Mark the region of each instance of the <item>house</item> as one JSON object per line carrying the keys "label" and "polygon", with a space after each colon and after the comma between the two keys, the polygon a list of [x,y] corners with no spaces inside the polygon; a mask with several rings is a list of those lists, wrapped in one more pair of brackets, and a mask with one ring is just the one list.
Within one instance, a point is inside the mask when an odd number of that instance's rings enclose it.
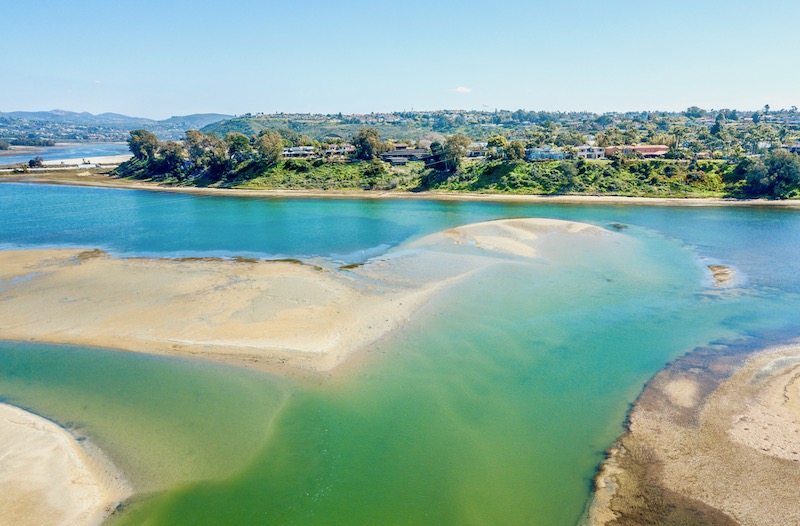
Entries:
{"label": "house", "polygon": [[550,146],[544,146],[537,148],[530,148],[526,149],[525,158],[527,161],[550,160],[562,160],[566,157],[564,153],[558,149]]}
{"label": "house", "polygon": [[296,147],[287,147],[282,150],[282,156],[285,158],[305,158],[314,156],[314,146],[298,146]]}
{"label": "house", "polygon": [[329,157],[336,156],[344,156],[355,152],[355,147],[350,144],[343,144],[339,145],[332,145],[324,151],[325,156]]}
{"label": "house", "polygon": [[478,158],[485,157],[488,153],[488,142],[484,141],[476,141],[471,143],[468,147],[467,156],[469,158]]}
{"label": "house", "polygon": [[792,145],[783,146],[783,148],[787,150],[792,153],[796,153],[800,154],[800,142],[796,142]]}
{"label": "house", "polygon": [[393,165],[403,165],[410,161],[424,160],[429,154],[427,149],[410,148],[405,145],[405,147],[381,154],[380,159]]}
{"label": "house", "polygon": [[606,153],[606,149],[599,147],[586,144],[577,148],[577,152],[576,154],[578,158],[588,159],[592,160],[605,159]]}
{"label": "house", "polygon": [[613,146],[605,148],[605,155],[608,157],[621,153],[626,155],[637,154],[641,155],[642,158],[651,158],[662,157],[669,152],[669,147],[665,145],[636,145],[634,146]]}

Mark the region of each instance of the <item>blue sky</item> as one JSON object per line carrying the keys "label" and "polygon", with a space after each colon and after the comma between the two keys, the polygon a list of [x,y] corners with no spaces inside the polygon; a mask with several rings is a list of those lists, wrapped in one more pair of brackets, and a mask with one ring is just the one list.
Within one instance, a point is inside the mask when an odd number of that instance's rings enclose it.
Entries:
{"label": "blue sky", "polygon": [[475,1],[442,2],[413,0],[401,2],[297,0],[293,2],[178,0],[116,2],[105,0],[0,0],[0,11],[7,26],[0,86],[0,111],[62,109],[95,113],[112,112],[156,118],[195,113],[295,112],[360,113],[414,109],[496,109],[621,111],[638,110],[679,110],[687,107],[757,109],[768,103],[773,109],[800,105],[800,71],[795,58],[800,45],[800,2],[785,0],[677,0],[662,3],[622,0],[605,2]]}

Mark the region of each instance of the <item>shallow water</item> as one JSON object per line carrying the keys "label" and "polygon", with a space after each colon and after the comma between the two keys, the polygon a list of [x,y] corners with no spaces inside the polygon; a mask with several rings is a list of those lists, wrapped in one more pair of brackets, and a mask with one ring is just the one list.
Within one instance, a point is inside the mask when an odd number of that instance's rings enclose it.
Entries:
{"label": "shallow water", "polygon": [[[525,264],[515,260],[483,271],[427,305],[407,327],[375,345],[330,378],[287,380],[227,367],[91,349],[0,343],[0,397],[65,423],[72,423],[97,440],[141,486],[159,490],[135,502],[111,524],[574,524],[582,512],[594,470],[604,450],[620,432],[625,412],[647,379],[670,360],[695,347],[749,337],[755,347],[765,334],[798,335],[800,298],[800,214],[787,210],[568,206],[390,201],[385,202],[211,198],[115,190],[0,185],[0,203],[15,203],[0,212],[0,242],[5,246],[96,246],[120,255],[248,254],[317,257],[356,262],[430,232],[486,219],[523,216],[564,218],[598,224],[623,223],[628,227],[608,238],[551,236],[543,243],[543,258]],[[714,291],[705,265],[714,261],[735,266],[741,277],[735,290]]]}

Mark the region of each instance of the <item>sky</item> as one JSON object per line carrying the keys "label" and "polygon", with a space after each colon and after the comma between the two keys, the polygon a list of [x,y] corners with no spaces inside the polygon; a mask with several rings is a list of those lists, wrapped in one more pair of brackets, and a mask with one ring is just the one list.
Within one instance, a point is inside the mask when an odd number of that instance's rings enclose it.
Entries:
{"label": "sky", "polygon": [[795,58],[800,45],[800,3],[795,0],[677,0],[659,3],[628,0],[559,2],[534,0],[500,2],[412,0],[402,2],[297,0],[278,2],[274,0],[145,0],[120,2],[105,0],[0,0],[0,11],[6,27],[0,70],[0,111],[35,111],[57,109],[97,113],[112,112],[157,119],[196,113],[360,113],[438,109],[592,111],[682,110],[694,104],[703,108],[759,109],[768,103],[772,109],[800,106],[800,71]]}

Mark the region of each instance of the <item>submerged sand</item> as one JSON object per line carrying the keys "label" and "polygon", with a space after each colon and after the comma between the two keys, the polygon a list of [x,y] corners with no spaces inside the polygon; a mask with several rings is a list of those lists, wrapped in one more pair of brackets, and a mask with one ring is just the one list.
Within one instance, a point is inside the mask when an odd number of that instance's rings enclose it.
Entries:
{"label": "submerged sand", "polygon": [[794,345],[761,352],[751,357],[742,366],[740,357],[730,356],[719,357],[690,355],[661,372],[650,382],[631,412],[629,431],[612,449],[597,478],[595,496],[586,524],[599,525],[658,524],[734,524],[751,525],[800,524],[800,399],[800,346]]}
{"label": "submerged sand", "polygon": [[36,525],[58,526],[99,525],[114,511],[119,503],[130,494],[130,489],[98,450],[84,441],[83,446],[68,432],[50,421],[15,407],[0,403],[0,524],[17,526]]}
{"label": "submerged sand", "polygon": [[428,236],[353,269],[322,268],[297,262],[252,260],[115,258],[96,250],[33,250],[0,252],[0,335],[2,339],[76,344],[150,353],[191,356],[268,369],[283,365],[314,371],[328,371],[358,350],[404,324],[422,304],[444,287],[476,271],[502,261],[537,257],[539,242],[547,235],[566,234],[613,235],[597,227],[564,221],[537,219],[515,219],[471,225]]}
{"label": "submerged sand", "polygon": [[[513,264],[542,256],[542,242],[550,235],[617,236],[595,226],[563,221],[538,219],[515,219],[470,225],[427,236],[356,268],[325,268],[293,261],[194,259],[114,258],[98,250],[25,250],[0,252],[0,339],[77,344],[141,352],[202,358],[272,370],[291,368],[316,371],[329,371],[356,351],[404,324],[420,306],[448,285],[497,263]],[[16,408],[0,405],[0,524],[99,524],[125,495],[125,488],[106,476],[64,429]]]}

